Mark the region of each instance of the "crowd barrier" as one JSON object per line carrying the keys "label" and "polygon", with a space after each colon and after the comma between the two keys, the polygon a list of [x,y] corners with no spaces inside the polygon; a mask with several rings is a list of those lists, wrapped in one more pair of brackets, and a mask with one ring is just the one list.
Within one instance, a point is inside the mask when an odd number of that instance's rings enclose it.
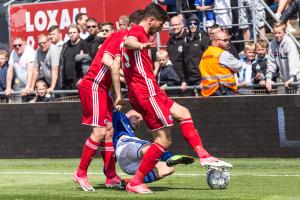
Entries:
{"label": "crowd barrier", "polygon": [[[297,89],[300,83],[293,83],[290,88],[285,88],[284,83],[275,83],[273,85],[273,89],[270,93],[264,86],[258,85],[254,85],[242,86],[238,88],[240,92],[236,95],[258,95],[281,94],[297,94]],[[183,91],[180,86],[173,86],[171,87],[167,87],[165,91],[169,97],[177,98],[178,97],[201,97],[201,86],[189,86]],[[52,92],[54,99],[53,101],[60,102],[67,102],[80,101],[78,94],[78,90],[56,90]],[[14,91],[11,96],[7,97],[4,92],[0,92],[0,103],[20,103],[21,101],[20,91]],[[34,98],[35,94],[24,97],[26,103]],[[127,98],[127,89],[123,88],[122,91],[124,98]]]}

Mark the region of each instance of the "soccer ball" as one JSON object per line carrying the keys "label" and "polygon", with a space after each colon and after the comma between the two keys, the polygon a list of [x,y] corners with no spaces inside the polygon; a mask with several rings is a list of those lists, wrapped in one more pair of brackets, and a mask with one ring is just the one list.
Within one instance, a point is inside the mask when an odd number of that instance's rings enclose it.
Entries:
{"label": "soccer ball", "polygon": [[207,184],[208,184],[210,188],[215,189],[224,189],[229,185],[230,181],[230,176],[228,171],[226,170],[218,171],[220,170],[213,169],[209,169],[206,175],[207,180]]}

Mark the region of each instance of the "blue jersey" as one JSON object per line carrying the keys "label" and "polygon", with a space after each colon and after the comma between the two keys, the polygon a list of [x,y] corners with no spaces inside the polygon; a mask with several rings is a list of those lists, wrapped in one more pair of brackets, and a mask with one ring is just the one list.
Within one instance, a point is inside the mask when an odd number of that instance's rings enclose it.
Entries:
{"label": "blue jersey", "polygon": [[[195,6],[203,6],[201,5],[209,6],[214,5],[214,0],[195,0],[194,3]],[[213,11],[211,10],[204,12],[206,17],[206,21],[210,21],[211,20],[215,21],[215,16]],[[203,23],[203,14],[200,10],[198,14],[200,22]]]}
{"label": "blue jersey", "polygon": [[135,134],[135,133],[131,125],[130,121],[127,116],[123,113],[118,111],[114,112],[113,113],[112,119],[114,131],[113,138],[113,144],[115,149],[116,149],[116,145],[118,141],[119,138],[123,135],[127,135],[131,137],[136,137]]}
{"label": "blue jersey", "polygon": [[[116,154],[116,148],[118,141],[121,136],[126,135],[130,137],[136,137],[135,134],[135,133],[128,118],[124,113],[117,111],[113,113],[112,119],[114,131],[113,138],[113,144]],[[129,142],[127,143],[133,142],[142,146],[147,143],[151,143],[150,142],[145,140],[141,140],[137,138],[124,138],[124,141],[122,142]],[[173,154],[167,151],[165,151],[159,160],[166,161],[171,157],[173,156]],[[117,156],[115,156],[115,160],[117,160]]]}

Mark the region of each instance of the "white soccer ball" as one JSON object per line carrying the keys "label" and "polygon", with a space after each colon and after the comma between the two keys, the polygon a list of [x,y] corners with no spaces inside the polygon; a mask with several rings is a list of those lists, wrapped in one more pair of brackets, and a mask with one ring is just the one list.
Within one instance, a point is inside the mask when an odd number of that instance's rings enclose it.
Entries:
{"label": "white soccer ball", "polygon": [[224,189],[229,185],[230,181],[230,175],[228,171],[226,170],[218,171],[220,170],[213,169],[209,169],[206,175],[207,180],[207,184],[208,184],[210,188],[215,189]]}

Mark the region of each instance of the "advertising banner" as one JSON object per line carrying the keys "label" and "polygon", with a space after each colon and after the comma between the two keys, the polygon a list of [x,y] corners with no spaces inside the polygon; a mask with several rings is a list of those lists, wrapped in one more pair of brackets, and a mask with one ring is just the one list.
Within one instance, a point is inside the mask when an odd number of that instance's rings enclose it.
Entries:
{"label": "advertising banner", "polygon": [[58,25],[62,33],[64,41],[66,34],[67,28],[71,23],[75,23],[75,16],[80,12],[87,13],[89,17],[93,17],[99,22],[109,21],[116,24],[119,16],[124,15],[128,15],[133,11],[139,8],[143,8],[151,2],[151,0],[140,1],[126,0],[70,0],[66,1],[61,1],[47,2],[24,4],[11,5],[9,11],[9,20],[10,42],[17,36],[21,36],[25,39],[27,43],[37,49],[37,36],[42,33],[47,33],[48,28],[53,25]]}

